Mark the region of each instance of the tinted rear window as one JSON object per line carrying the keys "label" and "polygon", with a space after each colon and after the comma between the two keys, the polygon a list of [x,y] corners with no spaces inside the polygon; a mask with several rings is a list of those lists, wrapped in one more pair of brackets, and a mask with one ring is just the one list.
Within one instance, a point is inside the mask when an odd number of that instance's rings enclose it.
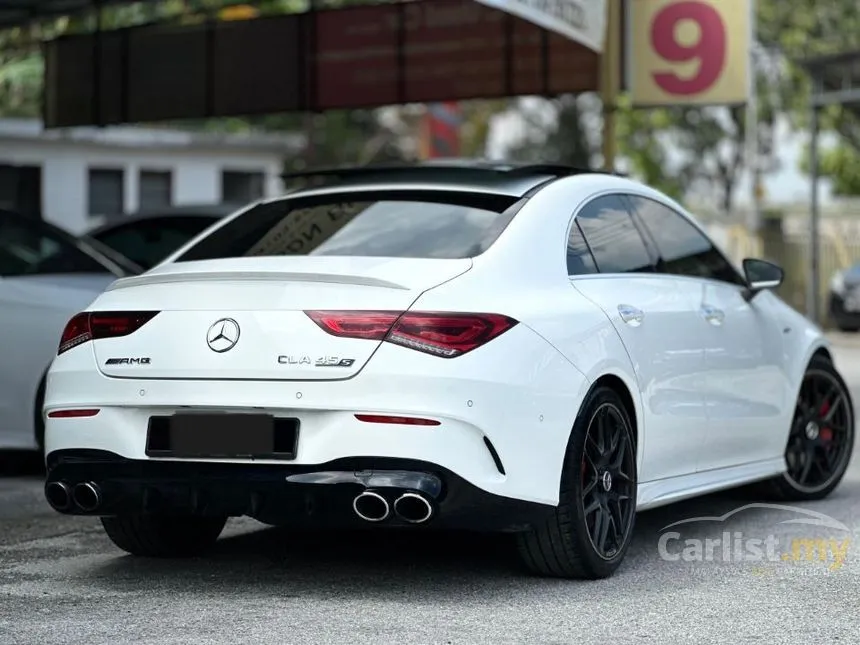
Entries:
{"label": "tinted rear window", "polygon": [[506,196],[434,191],[429,193],[391,191],[387,192],[367,192],[286,199],[256,206],[203,239],[179,257],[176,261],[186,261],[256,256],[313,255],[454,259],[473,257],[488,249],[511,220],[519,200]]}

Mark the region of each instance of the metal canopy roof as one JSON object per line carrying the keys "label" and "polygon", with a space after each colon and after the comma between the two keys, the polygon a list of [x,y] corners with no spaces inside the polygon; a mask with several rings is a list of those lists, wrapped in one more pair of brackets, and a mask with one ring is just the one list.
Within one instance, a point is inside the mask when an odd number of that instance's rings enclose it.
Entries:
{"label": "metal canopy roof", "polygon": [[813,90],[812,101],[814,105],[821,106],[839,104],[851,108],[860,115],[860,50],[801,60],[800,64],[808,71],[813,81]]}

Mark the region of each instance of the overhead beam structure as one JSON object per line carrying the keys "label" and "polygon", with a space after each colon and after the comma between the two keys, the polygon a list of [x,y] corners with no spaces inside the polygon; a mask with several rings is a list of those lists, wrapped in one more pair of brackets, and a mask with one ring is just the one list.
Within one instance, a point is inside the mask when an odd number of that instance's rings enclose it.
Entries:
{"label": "overhead beam structure", "polygon": [[838,104],[853,113],[857,118],[857,124],[852,132],[842,132],[855,146],[860,144],[860,50],[802,60],[800,64],[806,69],[812,79],[812,89],[810,99],[810,169],[811,181],[809,259],[809,278],[807,286],[807,316],[814,322],[819,323],[821,319],[820,233],[819,154],[820,115],[822,108]]}

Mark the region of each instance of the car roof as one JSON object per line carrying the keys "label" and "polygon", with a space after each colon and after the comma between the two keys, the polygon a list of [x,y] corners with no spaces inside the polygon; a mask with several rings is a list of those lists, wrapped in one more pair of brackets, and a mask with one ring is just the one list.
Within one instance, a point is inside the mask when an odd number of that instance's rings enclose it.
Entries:
{"label": "car roof", "polygon": [[105,271],[112,272],[117,268],[126,273],[133,274],[141,272],[142,268],[98,241],[87,236],[76,236],[63,228],[39,217],[30,216],[16,211],[0,208],[0,220],[5,219],[12,220],[22,224],[33,223],[89,256],[105,267]]}
{"label": "car roof", "polygon": [[345,189],[351,187],[369,188],[376,185],[389,188],[399,185],[419,185],[429,188],[491,192],[516,198],[526,196],[529,192],[557,179],[574,175],[593,174],[616,174],[593,169],[582,168],[560,164],[516,163],[478,159],[440,159],[411,163],[332,167],[285,173],[281,175],[285,183],[294,187],[287,195],[293,197],[330,188]]}
{"label": "car roof", "polygon": [[87,235],[94,236],[128,224],[143,221],[161,219],[168,219],[176,217],[195,217],[217,219],[224,217],[242,208],[246,204],[238,203],[221,203],[219,204],[210,204],[173,206],[145,211],[139,211],[129,215],[119,214],[109,216],[101,223],[87,231]]}

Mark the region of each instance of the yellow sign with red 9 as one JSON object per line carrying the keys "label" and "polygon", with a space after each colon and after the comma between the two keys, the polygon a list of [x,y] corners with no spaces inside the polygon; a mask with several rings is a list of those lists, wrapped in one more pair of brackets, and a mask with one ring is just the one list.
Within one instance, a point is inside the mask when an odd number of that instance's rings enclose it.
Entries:
{"label": "yellow sign with red 9", "polygon": [[745,103],[749,99],[751,87],[750,53],[753,23],[753,5],[751,0],[630,0],[627,24],[630,44],[628,66],[632,103],[638,107],[684,105],[736,105]]}

